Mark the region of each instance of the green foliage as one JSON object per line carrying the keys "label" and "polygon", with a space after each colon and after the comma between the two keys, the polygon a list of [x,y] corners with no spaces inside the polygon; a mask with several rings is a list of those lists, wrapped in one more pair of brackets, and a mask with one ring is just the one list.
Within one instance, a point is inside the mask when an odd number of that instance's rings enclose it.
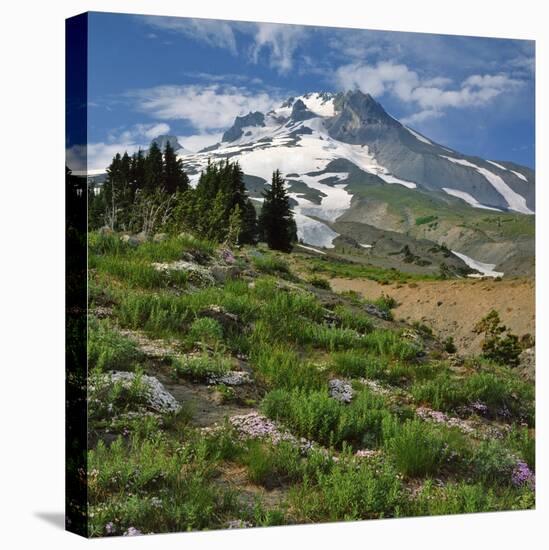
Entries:
{"label": "green foliage", "polygon": [[202,172],[196,189],[186,193],[183,199],[176,208],[176,216],[182,221],[182,225],[198,233],[201,237],[218,242],[239,243],[255,243],[257,238],[257,222],[253,205],[247,195],[242,171],[238,162],[231,163],[228,159],[217,164],[209,163],[206,169]]}
{"label": "green foliage", "polygon": [[252,262],[253,266],[259,271],[263,273],[272,274],[290,274],[290,269],[288,263],[284,260],[274,255],[263,255],[259,256],[252,256]]}
{"label": "green foliage", "polygon": [[126,256],[89,256],[89,267],[92,269],[98,269],[101,273],[105,273],[122,281],[127,286],[136,288],[151,289],[173,286],[180,287],[185,287],[188,279],[187,273],[180,271],[161,271],[154,268],[149,261]]}
{"label": "green foliage", "polygon": [[88,365],[90,370],[106,371],[111,370],[116,370],[133,371],[137,365],[142,361],[143,355],[138,349],[135,343],[122,335],[117,331],[106,321],[99,321],[94,318],[90,318],[88,324]]}
{"label": "green foliage", "polygon": [[323,444],[341,446],[344,441],[358,445],[375,445],[381,436],[381,427],[383,418],[389,414],[385,408],[385,402],[383,398],[365,389],[358,393],[350,404],[345,405],[329,397],[327,391],[319,391],[307,392],[296,389],[290,391],[281,389],[272,391],[266,395],[261,405],[262,409],[267,416],[282,422],[298,435],[316,440]]}
{"label": "green foliage", "polygon": [[361,334],[367,333],[373,331],[373,323],[370,316],[359,311],[355,310],[351,310],[347,307],[339,305],[334,308],[335,315],[339,318],[342,328],[355,330]]}
{"label": "green foliage", "polygon": [[175,375],[191,379],[197,381],[205,381],[212,377],[218,377],[227,373],[230,369],[230,360],[218,355],[210,356],[206,354],[199,355],[173,358],[172,362],[173,370]]}
{"label": "green foliage", "polygon": [[426,422],[415,420],[409,420],[400,425],[393,420],[387,417],[383,426],[384,447],[390,452],[399,471],[406,476],[413,477],[435,474],[446,457],[447,447],[447,440],[439,430]]}
{"label": "green foliage", "polygon": [[475,479],[486,485],[495,485],[493,484],[508,485],[511,483],[511,477],[516,461],[508,450],[502,443],[497,440],[482,441],[476,449],[471,460],[471,470]]}
{"label": "green foliage", "polygon": [[291,491],[290,498],[292,508],[299,519],[308,522],[337,521],[394,517],[400,515],[400,510],[406,502],[406,498],[402,483],[389,463],[369,461],[357,464],[349,461],[344,461],[333,466],[329,472],[319,474],[317,483],[307,482]]}
{"label": "green foliage", "polygon": [[314,275],[309,278],[307,282],[314,287],[326,290],[331,290],[331,286],[329,280],[325,278],[321,277],[317,275]]}
{"label": "green foliage", "polygon": [[417,403],[425,402],[431,404],[434,408],[449,411],[455,410],[461,406],[467,406],[479,401],[486,405],[492,414],[507,413],[517,418],[523,418],[528,421],[533,421],[533,409],[534,389],[532,385],[510,371],[501,370],[496,373],[484,372],[475,373],[463,379],[454,378],[448,373],[444,373],[431,380],[415,383],[411,389],[412,394]]}
{"label": "green foliage", "polygon": [[519,362],[519,357],[522,351],[518,336],[513,334],[501,323],[499,315],[497,311],[491,310],[484,318],[475,325],[473,331],[478,334],[484,334],[484,339],[482,343],[482,348],[484,356],[501,364],[513,367],[518,366]]}
{"label": "green foliage", "polygon": [[524,427],[513,425],[507,436],[506,441],[507,446],[515,451],[528,465],[533,472],[536,468],[535,459],[535,454],[536,447],[535,438],[533,432],[526,427]]}
{"label": "green foliage", "polygon": [[197,318],[192,323],[189,330],[188,335],[192,342],[199,342],[208,346],[218,349],[223,341],[223,328],[219,322],[211,318]]}
{"label": "green foliage", "polygon": [[438,217],[439,216],[433,215],[426,215],[428,216],[423,216],[415,218],[415,225],[418,226],[432,223],[433,222],[437,221]]}
{"label": "green foliage", "polygon": [[437,486],[432,480],[428,480],[422,487],[410,507],[410,515],[441,515],[486,512],[506,510],[531,508],[533,504],[527,497],[524,501],[524,505],[520,502],[523,498],[520,491],[507,490],[495,492],[492,488],[488,489],[481,483],[470,484],[463,482],[456,483],[454,482],[448,483],[443,486]]}
{"label": "green foliage", "polygon": [[277,444],[268,444],[258,441],[250,441],[244,458],[244,462],[248,469],[248,475],[251,481],[264,486],[268,489],[272,489],[289,483],[293,483],[301,480],[304,474],[304,465],[307,463],[301,458],[299,449],[294,445],[288,442],[283,441]]}
{"label": "green foliage", "polygon": [[276,170],[273,174],[270,188],[267,189],[263,194],[264,199],[259,220],[260,233],[267,244],[269,248],[286,252],[290,252],[293,242],[297,241],[296,227],[292,212],[290,208],[289,197],[279,170]]}
{"label": "green foliage", "polygon": [[148,402],[149,390],[147,385],[143,382],[142,373],[137,372],[130,384],[125,384],[120,381],[112,382],[110,378],[105,376],[98,372],[94,372],[89,378],[88,391],[88,420],[92,425],[99,421],[112,418],[124,413],[146,410]]}
{"label": "green foliage", "polygon": [[312,258],[308,260],[309,269],[314,273],[324,273],[332,277],[342,277],[354,279],[367,279],[376,281],[382,284],[393,283],[398,282],[403,283],[418,280],[435,280],[440,277],[434,275],[411,273],[406,273],[395,269],[378,267],[370,264],[355,263],[339,259],[335,260],[322,257],[324,258]]}
{"label": "green foliage", "polygon": [[445,351],[449,354],[453,354],[456,353],[457,349],[455,345],[454,340],[452,336],[448,336],[443,342],[443,347]]}
{"label": "green foliage", "polygon": [[192,442],[183,447],[177,442],[168,440],[159,434],[147,439],[132,437],[127,445],[120,438],[108,447],[100,442],[95,450],[91,450],[88,455],[88,486],[90,506],[90,536],[99,536],[107,534],[106,526],[117,535],[123,534],[129,527],[134,527],[145,533],[193,530],[221,526],[223,517],[236,511],[236,500],[212,482],[215,462],[209,454],[206,442]]}
{"label": "green foliage", "polygon": [[253,351],[251,359],[256,372],[268,388],[282,388],[286,389],[301,388],[308,390],[319,389],[325,384],[326,374],[322,372],[315,366],[300,358],[296,352],[286,346],[278,345],[273,346],[262,345],[256,347]]}

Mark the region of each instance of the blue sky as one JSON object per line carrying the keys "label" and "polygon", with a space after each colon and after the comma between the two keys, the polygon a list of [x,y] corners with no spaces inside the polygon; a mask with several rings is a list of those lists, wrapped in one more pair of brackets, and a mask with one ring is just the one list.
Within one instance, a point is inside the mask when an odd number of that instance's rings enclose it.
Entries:
{"label": "blue sky", "polygon": [[436,141],[462,152],[494,160],[508,160],[534,167],[534,41],[453,36],[179,18],[92,13],[89,17],[88,169],[103,169],[115,152],[146,147],[152,138],[161,133],[176,134],[185,147],[194,151],[216,142],[237,116],[253,110],[266,111],[290,96],[312,91],[340,91],[355,88],[371,93],[393,116]]}

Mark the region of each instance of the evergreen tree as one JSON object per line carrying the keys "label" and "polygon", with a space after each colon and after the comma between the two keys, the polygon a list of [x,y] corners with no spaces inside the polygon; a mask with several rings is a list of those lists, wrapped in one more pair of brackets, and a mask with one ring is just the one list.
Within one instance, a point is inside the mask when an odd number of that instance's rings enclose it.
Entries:
{"label": "evergreen tree", "polygon": [[130,181],[133,192],[134,197],[139,190],[144,188],[145,184],[146,160],[142,150],[140,148],[132,157],[130,169]]}
{"label": "evergreen tree", "polygon": [[287,252],[291,250],[292,244],[296,239],[296,227],[290,207],[288,194],[284,186],[284,182],[278,169],[273,174],[270,188],[263,193],[264,200],[262,209],[259,220],[260,230],[269,248]]}
{"label": "evergreen tree", "polygon": [[177,158],[174,150],[169,141],[168,141],[164,152],[163,181],[164,189],[171,194],[181,191],[186,191],[189,187],[189,181],[187,176],[183,169],[183,165],[181,159]]}
{"label": "evergreen tree", "polygon": [[242,215],[242,231],[240,237],[240,243],[256,244],[258,240],[258,224],[256,210],[251,200],[247,198],[244,204]]}
{"label": "evergreen tree", "polygon": [[239,205],[237,204],[230,214],[229,219],[229,223],[226,241],[229,246],[237,245],[240,244],[240,239],[242,232],[244,219],[243,219],[241,210]]}
{"label": "evergreen tree", "polygon": [[156,142],[153,141],[151,145],[145,161],[145,174],[144,189],[148,192],[153,192],[157,189],[162,187],[163,183],[163,178],[164,166],[162,154]]}

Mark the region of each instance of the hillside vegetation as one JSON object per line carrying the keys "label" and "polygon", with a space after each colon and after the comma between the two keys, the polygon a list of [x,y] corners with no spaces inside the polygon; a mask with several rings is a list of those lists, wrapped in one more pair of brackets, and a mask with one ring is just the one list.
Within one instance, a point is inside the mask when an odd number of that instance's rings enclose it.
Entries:
{"label": "hillside vegetation", "polygon": [[192,232],[134,236],[106,228],[89,233],[89,426],[88,487],[91,536],[96,536],[459,513],[533,508],[535,500],[534,386],[511,367],[492,315],[490,354],[460,358],[448,341],[438,341],[428,326],[393,321],[394,302],[388,294],[372,301],[352,293],[335,294],[324,276],[337,265],[302,254],[296,264],[292,255],[269,250],[263,244],[223,245],[196,237]]}

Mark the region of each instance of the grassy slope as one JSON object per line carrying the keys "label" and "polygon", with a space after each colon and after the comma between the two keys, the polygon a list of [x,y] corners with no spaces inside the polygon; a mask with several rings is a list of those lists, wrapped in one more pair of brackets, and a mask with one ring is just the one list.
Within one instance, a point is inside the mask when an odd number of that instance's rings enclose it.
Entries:
{"label": "grassy slope", "polygon": [[[375,185],[365,186],[355,185],[351,190],[356,194],[352,208],[339,220],[368,223],[377,227],[404,233],[413,237],[427,239],[471,255],[479,255],[486,261],[497,264],[507,259],[506,269],[510,272],[519,273],[523,265],[527,265],[526,272],[530,272],[534,249],[535,217],[512,213],[501,213],[467,207],[461,200],[442,194],[428,194],[396,185]],[[515,262],[508,259],[516,255]]]}
{"label": "grassy slope", "polygon": [[[520,426],[521,421],[533,425],[533,386],[522,381],[511,369],[473,357],[458,369],[425,327],[411,328],[366,314],[366,302],[355,296],[335,296],[318,276],[309,283],[294,270],[296,260],[302,273],[316,264],[302,255],[298,258],[247,248],[236,253],[242,277],[214,286],[204,277],[151,270],[150,261],[177,261],[185,252],[201,258],[203,270],[218,262],[215,247],[190,237],[128,248],[115,237],[90,236],[90,295],[92,315],[101,311],[102,320],[92,318],[89,353],[93,379],[110,370],[130,370],[158,376],[171,371],[175,384],[216,395],[249,411],[260,410],[296,435],[315,440],[315,448],[305,456],[291,442],[279,445],[239,438],[227,424],[207,433],[195,427],[196,414],[184,407],[178,415],[143,414],[144,391],[138,382],[127,392],[118,387],[106,388],[92,400],[91,427],[96,440],[89,457],[89,490],[92,535],[121,534],[131,526],[147,532],[219,528],[232,519],[257,525],[527,508],[534,506],[533,490],[512,485],[513,473],[518,456],[533,467],[533,431]],[[120,327],[168,342],[179,357],[151,359],[118,331]],[[417,405],[435,406],[449,414],[462,414],[479,429],[467,434],[446,425],[423,421],[416,413]],[[253,374],[254,383],[251,389],[206,385],[208,376],[236,368],[243,361]],[[356,390],[351,404],[341,404],[328,396],[328,380],[333,377],[347,378]],[[238,318],[225,325],[204,315],[212,305]],[[477,418],[468,406],[479,401],[486,405],[485,418]],[[502,440],[488,434],[503,423],[512,429]],[[225,471],[242,471],[241,484],[227,483]],[[381,393],[358,381],[365,377],[385,390]],[[353,454],[362,448],[372,451],[370,458],[358,458]],[[390,311],[391,301],[385,298],[375,305]]]}

